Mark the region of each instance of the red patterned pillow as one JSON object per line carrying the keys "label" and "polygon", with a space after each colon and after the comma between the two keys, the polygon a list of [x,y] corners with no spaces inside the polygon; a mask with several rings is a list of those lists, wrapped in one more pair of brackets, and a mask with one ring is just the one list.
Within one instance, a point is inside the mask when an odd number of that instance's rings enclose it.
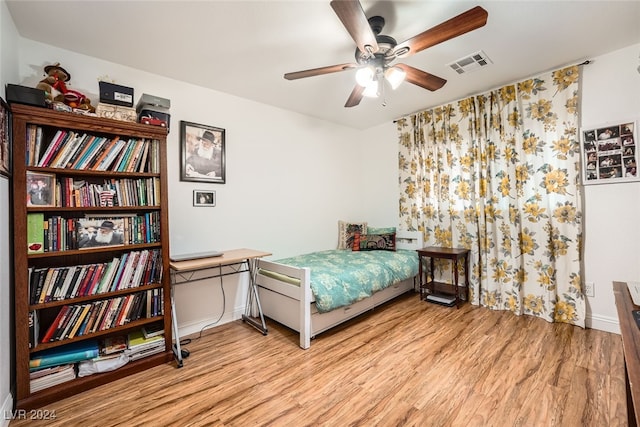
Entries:
{"label": "red patterned pillow", "polygon": [[339,236],[338,249],[352,249],[353,241],[353,237],[355,233],[366,234],[367,232],[367,222],[362,222],[354,223],[343,221],[339,221]]}

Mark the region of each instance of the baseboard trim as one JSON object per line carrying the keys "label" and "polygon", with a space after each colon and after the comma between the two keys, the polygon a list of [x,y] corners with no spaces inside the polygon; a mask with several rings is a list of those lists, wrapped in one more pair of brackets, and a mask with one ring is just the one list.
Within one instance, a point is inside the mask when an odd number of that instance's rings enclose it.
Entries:
{"label": "baseboard trim", "polygon": [[620,329],[619,322],[617,317],[613,318],[613,317],[594,315],[587,315],[585,321],[585,325],[587,328],[599,330],[613,333],[620,334]]}
{"label": "baseboard trim", "polygon": [[8,427],[11,420],[15,418],[13,410],[13,396],[9,392],[5,397],[2,406],[2,417],[0,421],[0,427]]}

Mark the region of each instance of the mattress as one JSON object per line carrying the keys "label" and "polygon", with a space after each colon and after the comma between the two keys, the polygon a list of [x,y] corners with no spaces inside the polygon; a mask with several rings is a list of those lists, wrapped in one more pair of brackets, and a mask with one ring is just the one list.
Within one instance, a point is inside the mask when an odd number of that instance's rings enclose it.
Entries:
{"label": "mattress", "polygon": [[403,280],[414,277],[418,274],[418,258],[416,250],[400,250],[394,251],[386,251],[382,250],[370,251],[327,250],[276,260],[275,262],[300,268],[305,267],[310,267],[311,289],[315,299],[317,311],[321,313],[328,312],[337,308],[350,305],[356,302],[369,297],[377,292]]}

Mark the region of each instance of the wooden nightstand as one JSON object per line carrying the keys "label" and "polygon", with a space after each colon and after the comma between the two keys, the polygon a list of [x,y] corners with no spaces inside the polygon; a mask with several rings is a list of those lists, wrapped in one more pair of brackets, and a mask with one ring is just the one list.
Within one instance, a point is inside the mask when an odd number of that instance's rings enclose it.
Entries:
{"label": "wooden nightstand", "polygon": [[[419,258],[420,292],[420,297],[425,300],[450,305],[455,304],[458,308],[461,301],[469,299],[469,249],[457,248],[435,247],[431,246],[417,250]],[[434,258],[452,260],[453,284],[434,281]],[[458,263],[461,259],[464,264],[465,276],[465,281],[463,286],[459,286],[458,273]],[[424,271],[423,264],[426,262],[425,257],[430,259],[428,271]],[[465,294],[461,298],[461,293]]]}

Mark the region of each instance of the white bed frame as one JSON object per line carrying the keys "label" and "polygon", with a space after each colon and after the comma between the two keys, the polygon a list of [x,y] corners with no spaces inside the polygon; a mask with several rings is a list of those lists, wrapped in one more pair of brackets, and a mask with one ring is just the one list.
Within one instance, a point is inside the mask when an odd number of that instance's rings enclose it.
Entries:
{"label": "white bed frame", "polygon": [[[395,284],[374,294],[370,297],[346,307],[339,308],[328,313],[318,313],[310,284],[310,271],[308,267],[298,268],[259,258],[257,268],[256,280],[260,303],[264,316],[276,321],[300,333],[300,347],[306,349],[310,347],[310,342],[316,335],[365,312],[410,290],[415,290],[417,276]],[[422,236],[421,232],[398,232],[396,242],[397,248],[415,250],[423,247]],[[264,269],[299,280],[300,286],[265,275],[259,273],[260,269]]]}

